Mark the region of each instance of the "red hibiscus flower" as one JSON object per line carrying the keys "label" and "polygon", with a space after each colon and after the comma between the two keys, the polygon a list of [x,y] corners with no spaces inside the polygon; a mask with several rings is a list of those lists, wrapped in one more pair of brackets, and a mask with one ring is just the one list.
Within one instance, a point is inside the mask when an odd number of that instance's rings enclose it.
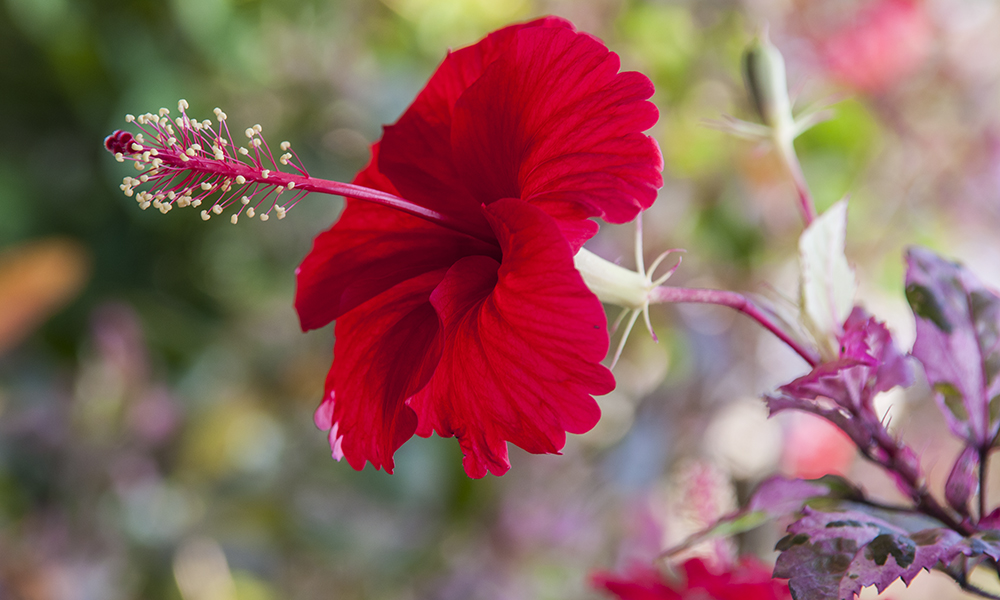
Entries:
{"label": "red hibiscus flower", "polygon": [[608,591],[622,600],[789,600],[791,596],[787,583],[772,579],[770,569],[757,561],[745,559],[728,572],[713,573],[701,559],[691,559],[680,565],[684,575],[676,581],[667,581],[657,570],[647,567],[639,570],[626,578],[615,577],[607,574],[596,574],[592,580],[595,588]]}
{"label": "red hibiscus flower", "polygon": [[573,255],[598,229],[592,217],[626,223],[654,201],[663,163],[654,141],[642,133],[657,120],[650,80],[637,73],[619,73],[619,59],[597,40],[555,17],[501,29],[473,46],[450,53],[404,115],[373,145],[371,161],[354,182],[397,195],[461,225],[448,228],[383,206],[349,199],[340,221],[318,237],[299,269],[296,307],[304,330],[320,327],[336,319],[334,360],[315,422],[329,430],[333,454],[360,470],[368,462],[391,473],[394,453],[411,435],[457,437],[463,450],[465,471],[474,478],[508,471],[507,441],[533,453],[559,452],[567,434],[588,432],[600,417],[593,396],[614,389],[612,374],[600,364],[609,347],[603,308],[574,267]]}

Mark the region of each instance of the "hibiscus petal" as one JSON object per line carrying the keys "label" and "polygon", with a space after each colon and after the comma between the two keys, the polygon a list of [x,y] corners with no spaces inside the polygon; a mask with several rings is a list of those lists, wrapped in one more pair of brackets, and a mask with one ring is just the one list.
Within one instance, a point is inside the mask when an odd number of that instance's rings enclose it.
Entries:
{"label": "hibiscus petal", "polygon": [[[347,199],[347,206],[335,225],[315,239],[313,248],[296,271],[297,285],[295,304],[303,330],[321,327],[400,282],[424,273],[451,266],[457,257],[482,253],[499,256],[499,249],[479,240],[433,224],[414,216],[368,202]],[[355,179],[355,183],[396,194],[390,182],[377,170],[378,148],[377,143],[372,150],[373,160]]]}
{"label": "hibiscus petal", "polygon": [[470,223],[485,223],[480,208],[481,202],[466,190],[452,159],[451,132],[452,110],[460,95],[481,76],[486,67],[499,58],[512,44],[518,32],[530,28],[555,28],[572,30],[572,24],[562,19],[549,17],[527,23],[512,25],[492,33],[476,44],[450,53],[438,68],[413,103],[395,124],[384,128],[379,166],[382,172],[388,175],[408,200],[439,212],[458,217]]}
{"label": "hibiscus petal", "polygon": [[327,378],[325,399],[316,412],[315,419],[320,428],[336,428],[331,437],[331,445],[335,453],[339,451],[355,469],[361,470],[367,461],[391,473],[394,465],[393,454],[415,431],[418,417],[405,403],[406,399],[422,388],[432,376],[441,354],[441,332],[437,314],[428,300],[431,292],[444,276],[444,269],[407,280],[339,318],[336,325],[336,339],[333,364]]}
{"label": "hibiscus petal", "polygon": [[504,197],[517,197],[532,202],[576,203],[586,216],[599,216],[611,222],[627,222],[652,204],[662,183],[662,157],[654,140],[641,132],[655,125],[659,112],[648,100],[655,88],[644,75],[633,72],[619,73],[620,59],[595,38],[565,28],[531,28],[518,31],[509,50],[487,67],[482,76],[457,100],[453,111],[451,137],[453,160],[467,187],[482,204]]}
{"label": "hibiscus petal", "polygon": [[606,355],[609,343],[604,309],[574,268],[572,250],[562,235],[555,220],[536,207],[517,199],[502,199],[483,209],[503,249],[502,265],[483,255],[458,260],[431,295],[431,301],[442,321],[444,345],[437,371],[427,386],[407,403],[419,414],[418,435],[428,436],[433,430],[445,437],[458,436],[463,451],[465,471],[472,477],[483,477],[487,471],[499,476],[509,469],[506,441],[533,453],[558,452],[565,445],[565,433],[583,433],[594,427],[601,414],[592,394],[604,394],[614,389],[614,377],[600,362]]}

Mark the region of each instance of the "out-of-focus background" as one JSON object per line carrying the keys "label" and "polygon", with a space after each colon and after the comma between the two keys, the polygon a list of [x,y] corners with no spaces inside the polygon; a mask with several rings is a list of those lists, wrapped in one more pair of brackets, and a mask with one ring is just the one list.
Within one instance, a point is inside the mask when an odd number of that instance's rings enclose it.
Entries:
{"label": "out-of-focus background", "polygon": [[[850,194],[848,255],[860,274],[862,303],[890,323],[905,349],[914,337],[902,292],[902,248],[918,242],[965,261],[987,281],[1000,283],[1000,7],[989,0],[688,0],[1,0],[0,22],[0,598],[21,600],[538,599],[598,598],[588,587],[588,573],[643,561],[736,505],[756,481],[774,472],[803,476],[849,472],[877,494],[893,499],[892,483],[863,463],[838,433],[803,415],[767,420],[758,395],[804,372],[806,365],[748,321],[722,309],[690,306],[653,308],[660,344],[637,332],[616,369],[619,389],[600,400],[605,417],[591,433],[570,438],[563,456],[531,456],[512,448],[512,470],[502,478],[467,479],[455,440],[414,438],[397,453],[397,474],[355,470],[331,459],[325,436],[312,425],[333,343],[331,328],[302,334],[292,307],[294,267],[342,208],[339,199],[311,196],[280,222],[202,222],[195,211],[143,212],[117,188],[128,171],[103,150],[102,138],[125,123],[122,117],[189,100],[192,114],[206,118],[219,105],[237,128],[260,123],[270,141],[292,140],[313,176],[347,180],[367,161],[368,145],[402,112],[446,53],[508,23],[546,14],[564,15],[620,53],[625,68],[642,71],[654,81],[662,119],[653,131],[666,159],[665,188],[645,219],[648,259],[668,248],[688,249],[675,282],[756,292],[782,305],[796,297],[796,240],[801,228],[793,191],[767,149],[728,137],[702,123],[726,113],[751,119],[738,71],[741,49],[764,24],[785,56],[798,107],[837,99],[836,117],[800,137],[797,146],[820,209]],[[935,486],[946,476],[957,451],[920,385],[883,399],[894,428],[920,450]],[[605,227],[589,248],[631,267],[632,226]],[[893,587],[892,598],[943,598],[957,595],[955,585],[923,574],[908,594]],[[768,558],[779,529],[766,529],[739,540],[739,550]],[[738,547],[721,542],[698,551],[723,558]]]}

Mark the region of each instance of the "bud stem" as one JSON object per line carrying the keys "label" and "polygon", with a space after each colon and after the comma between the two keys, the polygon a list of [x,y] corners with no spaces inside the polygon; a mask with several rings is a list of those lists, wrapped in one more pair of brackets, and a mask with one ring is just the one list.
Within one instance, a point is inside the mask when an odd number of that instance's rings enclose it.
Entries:
{"label": "bud stem", "polygon": [[781,160],[785,166],[795,186],[799,198],[800,208],[805,227],[809,226],[815,219],[817,214],[812,196],[791,139],[781,140],[775,139],[775,144]]}

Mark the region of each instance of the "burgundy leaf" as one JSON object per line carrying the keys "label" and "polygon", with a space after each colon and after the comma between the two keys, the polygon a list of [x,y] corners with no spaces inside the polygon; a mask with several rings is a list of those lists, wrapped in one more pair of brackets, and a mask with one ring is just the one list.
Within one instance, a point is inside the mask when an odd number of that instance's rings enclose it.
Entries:
{"label": "burgundy leaf", "polygon": [[851,600],[865,587],[874,585],[880,593],[898,578],[908,585],[919,572],[933,568],[940,562],[946,564],[958,556],[990,555],[999,549],[995,541],[978,536],[967,538],[927,517],[919,515],[890,513],[860,504],[844,503],[845,511],[821,512],[807,507],[803,518],[788,527],[788,535],[777,544],[780,554],[773,575],[789,579],[790,588],[796,600]]}
{"label": "burgundy leaf", "polygon": [[996,414],[1000,406],[1000,312],[1000,298],[961,265],[947,261],[924,248],[911,248],[907,254],[906,296],[915,315],[917,336],[912,353],[922,363],[936,399],[952,431],[979,449],[985,449],[993,443],[1000,425]]}

